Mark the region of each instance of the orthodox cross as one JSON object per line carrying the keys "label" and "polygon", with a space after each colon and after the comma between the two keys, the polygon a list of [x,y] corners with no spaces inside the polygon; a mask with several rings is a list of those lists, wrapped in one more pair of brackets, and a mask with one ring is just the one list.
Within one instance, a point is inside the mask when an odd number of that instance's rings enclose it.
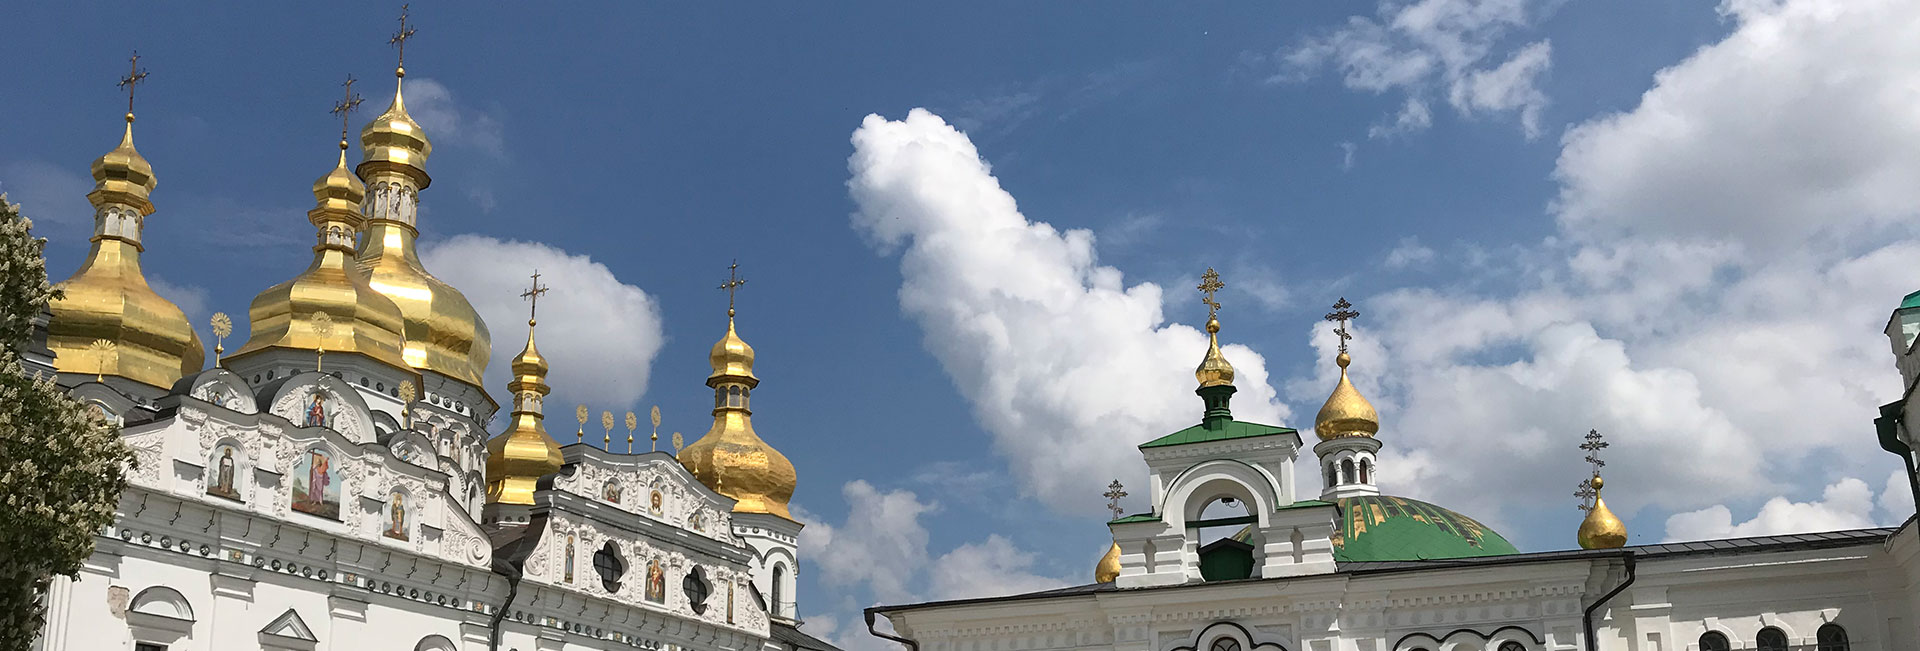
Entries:
{"label": "orthodox cross", "polygon": [[1101,495],[1109,500],[1107,507],[1113,514],[1113,519],[1118,519],[1124,514],[1124,510],[1119,504],[1120,499],[1129,494],[1123,490],[1123,486],[1116,478],[1108,487],[1108,491]]}
{"label": "orthodox cross", "polygon": [[339,115],[342,121],[342,147],[345,148],[350,126],[350,115],[363,101],[362,97],[351,90],[352,85],[357,81],[349,74],[343,85],[344,91],[342,100],[335,103],[330,113]]}
{"label": "orthodox cross", "polygon": [[409,11],[410,4],[403,4],[402,13],[399,18],[400,28],[389,40],[389,44],[398,47],[398,64],[400,68],[404,69],[404,52],[405,42],[415,34],[415,30],[408,25]]}
{"label": "orthodox cross", "polygon": [[1581,500],[1577,508],[1583,512],[1591,509],[1592,499],[1598,494],[1592,487],[1591,480],[1583,480],[1579,483],[1574,495]]}
{"label": "orthodox cross", "polygon": [[523,299],[530,301],[529,322],[531,326],[534,322],[537,311],[537,302],[539,297],[549,291],[549,287],[541,285],[538,280],[541,274],[536,270],[531,276],[532,280],[532,284],[531,288],[520,295]]}
{"label": "orthodox cross", "polygon": [[1339,323],[1334,331],[1339,340],[1338,350],[1342,353],[1347,352],[1347,343],[1352,337],[1347,328],[1347,322],[1360,316],[1358,312],[1351,309],[1352,305],[1343,296],[1333,305],[1334,311],[1325,315],[1324,320]]}
{"label": "orthodox cross", "polygon": [[120,79],[117,86],[125,89],[128,95],[128,115],[132,116],[135,90],[136,85],[143,82],[148,75],[147,71],[138,67],[137,62],[140,56],[135,50],[130,58],[130,71],[128,75]]}
{"label": "orthodox cross", "polygon": [[1204,294],[1203,303],[1209,307],[1209,320],[1214,320],[1221,305],[1215,300],[1214,293],[1224,288],[1224,284],[1220,281],[1219,276],[1213,268],[1209,267],[1207,271],[1203,274],[1201,283],[1196,288]]}
{"label": "orthodox cross", "polygon": [[[1600,457],[1600,451],[1610,446],[1596,430],[1591,430],[1584,438],[1584,442],[1578,447],[1587,453],[1585,461],[1590,464],[1591,477],[1599,477],[1601,468],[1606,464]],[[1581,511],[1589,510],[1598,491],[1593,488],[1591,479],[1582,482],[1574,494],[1581,499]]]}
{"label": "orthodox cross", "polygon": [[735,294],[738,288],[742,286],[747,282],[745,278],[740,278],[737,273],[738,266],[737,259],[729,266],[729,280],[725,282],[718,288],[728,292],[729,298],[729,308],[728,312],[730,317],[734,315]]}

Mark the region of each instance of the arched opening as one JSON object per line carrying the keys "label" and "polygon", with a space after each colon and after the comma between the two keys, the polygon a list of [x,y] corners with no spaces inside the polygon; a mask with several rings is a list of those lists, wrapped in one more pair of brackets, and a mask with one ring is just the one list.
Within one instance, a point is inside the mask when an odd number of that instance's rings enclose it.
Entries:
{"label": "arched opening", "polygon": [[1526,651],[1524,645],[1517,641],[1513,641],[1509,640],[1501,643],[1498,647],[1498,651]]}
{"label": "arched opening", "polygon": [[1208,581],[1251,578],[1254,565],[1254,551],[1260,544],[1261,537],[1256,516],[1250,515],[1248,501],[1229,495],[1223,495],[1210,500],[1200,509],[1199,519],[1188,522],[1190,534],[1197,543],[1201,574]]}
{"label": "arched opening", "polygon": [[1352,484],[1356,482],[1356,469],[1352,458],[1341,460],[1341,475],[1343,484]]}
{"label": "arched opening", "polygon": [[785,582],[786,571],[784,565],[776,563],[774,567],[771,584],[771,602],[769,606],[772,617],[784,617],[783,606],[783,586]]}
{"label": "arched opening", "polygon": [[1710,631],[1700,636],[1698,646],[1700,651],[1731,651],[1731,645],[1727,637],[1722,633],[1715,631]]}
{"label": "arched opening", "polygon": [[1363,458],[1359,464],[1359,483],[1364,484],[1371,484],[1371,469],[1372,465],[1370,460]]}
{"label": "arched opening", "polygon": [[1760,630],[1755,639],[1757,651],[1788,651],[1788,640],[1786,635],[1781,629],[1773,627],[1767,627]]}
{"label": "arched opening", "polygon": [[1221,637],[1213,642],[1209,647],[1209,651],[1241,651],[1242,648],[1238,640],[1230,637]]}
{"label": "arched opening", "polygon": [[1850,651],[1849,639],[1844,628],[1834,623],[1827,623],[1817,629],[1816,636],[1816,651]]}
{"label": "arched opening", "polygon": [[1331,488],[1335,486],[1337,476],[1335,463],[1330,459],[1326,464],[1324,470],[1324,480],[1326,488]]}

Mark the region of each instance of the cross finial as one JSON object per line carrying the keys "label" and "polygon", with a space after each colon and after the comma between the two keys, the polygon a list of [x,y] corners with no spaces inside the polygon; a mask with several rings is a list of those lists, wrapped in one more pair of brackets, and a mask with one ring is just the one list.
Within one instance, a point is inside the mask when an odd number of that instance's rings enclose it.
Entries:
{"label": "cross finial", "polygon": [[735,294],[737,290],[747,282],[746,279],[739,277],[737,273],[738,265],[737,258],[730,266],[729,278],[726,282],[719,286],[719,288],[728,292],[729,298],[729,305],[728,314],[730,318],[734,316]]}
{"label": "cross finial", "polygon": [[1590,480],[1582,480],[1579,484],[1574,494],[1581,501],[1577,508],[1583,512],[1591,509],[1592,499],[1598,494],[1593,488]]}
{"label": "cross finial", "polygon": [[402,12],[399,18],[400,28],[389,40],[389,44],[398,47],[398,58],[397,75],[404,76],[404,51],[405,43],[415,34],[415,30],[408,23],[410,4],[403,4]]}
{"label": "cross finial", "polygon": [[1196,288],[1203,293],[1203,303],[1209,307],[1209,320],[1214,320],[1221,305],[1213,298],[1216,292],[1224,288],[1224,284],[1220,281],[1219,276],[1213,268],[1209,267],[1202,277],[1202,281]]}
{"label": "cross finial", "polygon": [[1591,430],[1584,438],[1585,442],[1578,447],[1587,452],[1585,461],[1589,463],[1593,476],[1598,476],[1605,463],[1600,457],[1600,451],[1610,446],[1596,430]]}
{"label": "cross finial", "polygon": [[363,101],[362,97],[350,89],[356,80],[350,73],[343,84],[344,90],[342,100],[335,103],[330,113],[339,115],[342,121],[341,146],[344,151],[348,146],[347,138],[348,138],[350,123],[350,115]]}
{"label": "cross finial", "polygon": [[1123,485],[1115,478],[1108,487],[1108,491],[1101,495],[1109,500],[1107,508],[1112,512],[1113,518],[1117,520],[1124,514],[1124,510],[1119,506],[1119,500],[1129,494],[1123,490]]}
{"label": "cross finial", "polygon": [[539,297],[547,292],[551,289],[546,286],[542,286],[539,282],[540,273],[536,270],[531,276],[532,280],[532,284],[529,290],[525,291],[519,296],[530,301],[529,316],[529,324],[534,325],[537,311],[537,302]]}
{"label": "cross finial", "polygon": [[1352,304],[1342,297],[1333,305],[1334,311],[1325,315],[1324,320],[1339,323],[1334,331],[1339,340],[1338,350],[1343,353],[1347,352],[1347,342],[1353,337],[1347,329],[1347,322],[1361,315],[1356,311],[1352,310]]}
{"label": "cross finial", "polygon": [[135,50],[130,57],[130,69],[129,74],[119,80],[117,86],[125,89],[128,95],[127,121],[131,122],[133,118],[133,110],[135,90],[136,86],[147,78],[149,72],[140,68],[137,63],[140,56]]}

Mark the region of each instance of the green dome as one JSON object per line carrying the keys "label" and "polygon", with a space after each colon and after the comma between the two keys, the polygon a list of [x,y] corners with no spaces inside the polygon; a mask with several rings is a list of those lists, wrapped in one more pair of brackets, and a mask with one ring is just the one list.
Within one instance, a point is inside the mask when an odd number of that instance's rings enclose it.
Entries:
{"label": "green dome", "polygon": [[1499,534],[1474,519],[1429,503],[1395,496],[1356,496],[1337,500],[1340,521],[1336,525],[1334,537],[1335,559],[1343,562],[1439,559],[1517,554],[1518,550]]}

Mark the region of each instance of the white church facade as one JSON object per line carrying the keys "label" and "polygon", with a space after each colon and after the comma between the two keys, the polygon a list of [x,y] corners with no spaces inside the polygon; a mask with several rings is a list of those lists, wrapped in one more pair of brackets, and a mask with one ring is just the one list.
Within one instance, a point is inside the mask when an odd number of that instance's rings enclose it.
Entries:
{"label": "white church facade", "polygon": [[[1311,460],[1294,429],[1232,420],[1232,368],[1214,343],[1196,373],[1204,410],[1200,424],[1139,446],[1150,472],[1150,511],[1116,518],[1109,524],[1115,542],[1089,584],[1029,594],[868,608],[868,631],[917,651],[1902,651],[1920,649],[1920,533],[1913,518],[1899,527],[1624,547],[1625,529],[1598,497],[1599,475],[1576,550],[1523,553],[1474,519],[1418,500],[1381,494],[1377,487],[1378,415],[1347,379],[1346,331],[1341,326],[1340,381],[1316,418]],[[1920,301],[1911,296],[1888,329],[1909,390],[1907,399],[1883,409],[1882,445],[1911,459],[1912,436],[1901,417],[1920,373],[1913,350],[1920,323]],[[1302,463],[1321,479],[1321,495],[1295,495],[1294,477]],[[1330,319],[1354,317],[1343,300]]]}
{"label": "white church facade", "polygon": [[[176,306],[151,291],[140,269],[142,230],[153,223],[155,172],[134,147],[132,113],[120,145],[94,163],[96,230],[87,260],[38,322],[26,363],[117,426],[136,458],[114,520],[76,578],[58,577],[46,596],[47,618],[36,648],[47,651],[404,650],[424,651],[634,649],[665,651],[836,651],[797,628],[798,534],[802,526],[787,510],[797,478],[792,464],[752,429],[749,395],[758,384],[753,350],[736,332],[730,307],[726,334],[712,348],[713,425],[705,435],[676,452],[615,453],[584,442],[561,446],[544,428],[548,364],[536,348],[536,321],[530,317],[503,406],[482,385],[493,334],[462,294],[424,269],[413,247],[431,142],[407,112],[398,69],[395,101],[361,131],[362,160],[350,169],[344,130],[337,165],[314,184],[312,265],[253,300],[246,344],[207,367],[199,333]],[[530,315],[544,290],[536,277],[528,293]],[[217,315],[213,335],[231,335],[231,323]],[[498,415],[506,423],[495,436],[486,427]]]}

